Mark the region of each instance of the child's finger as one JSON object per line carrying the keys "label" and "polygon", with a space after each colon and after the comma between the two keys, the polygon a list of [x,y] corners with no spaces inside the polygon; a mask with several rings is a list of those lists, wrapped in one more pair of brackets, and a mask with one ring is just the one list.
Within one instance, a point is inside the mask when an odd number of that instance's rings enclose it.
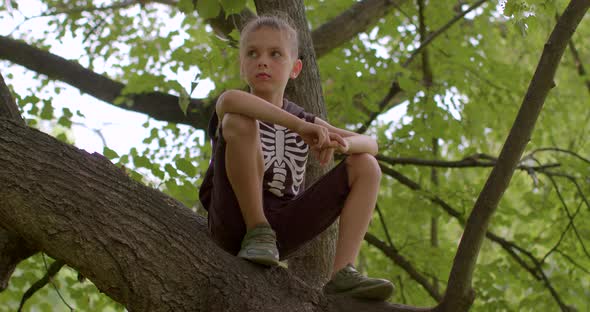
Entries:
{"label": "child's finger", "polygon": [[330,140],[335,141],[341,145],[342,146],[346,146],[346,143],[343,137],[338,134],[333,132],[332,132],[328,135],[330,136]]}

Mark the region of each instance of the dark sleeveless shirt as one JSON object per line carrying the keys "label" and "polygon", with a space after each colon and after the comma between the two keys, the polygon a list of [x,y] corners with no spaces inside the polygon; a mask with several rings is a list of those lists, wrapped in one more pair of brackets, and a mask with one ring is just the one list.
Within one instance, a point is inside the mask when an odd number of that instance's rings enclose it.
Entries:
{"label": "dark sleeveless shirt", "polygon": [[[271,193],[275,196],[286,200],[294,198],[302,189],[309,147],[298,134],[285,127],[265,122],[259,120],[259,128],[264,164],[263,191]],[[210,193],[213,186],[213,172],[215,153],[212,158],[199,192],[200,201],[207,210],[211,199]],[[290,101],[284,99],[282,109],[308,122],[314,122],[315,116],[306,112],[303,108]],[[208,127],[209,134],[212,139],[213,151],[217,151],[215,147],[218,142],[218,118],[214,112]]]}

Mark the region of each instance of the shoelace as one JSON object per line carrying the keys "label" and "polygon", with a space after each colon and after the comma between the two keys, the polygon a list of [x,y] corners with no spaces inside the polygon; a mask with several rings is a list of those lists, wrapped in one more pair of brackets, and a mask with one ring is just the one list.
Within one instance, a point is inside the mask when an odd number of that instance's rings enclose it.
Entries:
{"label": "shoelace", "polygon": [[276,240],[274,236],[270,234],[259,234],[252,237],[251,240],[257,243],[273,244]]}
{"label": "shoelace", "polygon": [[364,276],[353,268],[348,269],[344,270],[340,273],[342,273],[341,278],[348,281],[359,281],[365,279]]}

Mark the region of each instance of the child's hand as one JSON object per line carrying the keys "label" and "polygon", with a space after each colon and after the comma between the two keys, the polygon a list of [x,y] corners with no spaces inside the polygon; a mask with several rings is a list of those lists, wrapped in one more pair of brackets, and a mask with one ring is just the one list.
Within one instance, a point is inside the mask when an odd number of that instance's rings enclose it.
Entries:
{"label": "child's hand", "polygon": [[349,150],[349,145],[347,141],[339,135],[335,133],[331,133],[329,134],[330,138],[330,145],[334,147],[338,152],[342,154],[346,154]]}
{"label": "child's hand", "polygon": [[332,158],[334,153],[336,150],[341,153],[346,153],[349,147],[348,143],[339,135],[335,133],[329,133],[330,142],[324,148],[318,149],[312,149],[316,157],[322,166],[326,165]]}
{"label": "child's hand", "polygon": [[305,143],[309,145],[311,149],[322,150],[330,144],[330,138],[328,129],[320,125],[303,121],[298,128],[293,130],[301,136]]}

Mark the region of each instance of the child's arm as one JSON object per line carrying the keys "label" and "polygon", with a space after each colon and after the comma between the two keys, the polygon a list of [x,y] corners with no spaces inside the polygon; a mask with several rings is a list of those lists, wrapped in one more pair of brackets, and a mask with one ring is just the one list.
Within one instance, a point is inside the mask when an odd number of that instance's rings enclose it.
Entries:
{"label": "child's arm", "polygon": [[325,127],[329,130],[330,133],[335,133],[339,135],[345,141],[347,146],[340,145],[337,149],[342,153],[347,154],[368,153],[374,156],[378,153],[378,145],[375,139],[369,136],[359,134],[343,129],[338,128],[331,125],[327,122],[321,119],[316,117],[315,119],[315,123]]}
{"label": "child's arm", "polygon": [[280,125],[290,129],[298,133],[308,145],[317,148],[322,148],[330,143],[329,132],[325,126],[307,122],[291,114],[259,97],[243,91],[237,90],[229,90],[222,93],[217,102],[216,109],[220,124],[225,113],[232,113],[239,114],[267,122]]}

